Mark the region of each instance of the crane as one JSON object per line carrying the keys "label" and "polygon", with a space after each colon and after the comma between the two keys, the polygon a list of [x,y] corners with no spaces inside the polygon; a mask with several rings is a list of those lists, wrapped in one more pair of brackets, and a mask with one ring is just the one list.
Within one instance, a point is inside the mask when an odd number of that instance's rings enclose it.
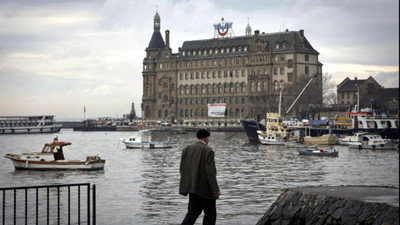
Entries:
{"label": "crane", "polygon": [[313,79],[317,77],[318,73],[314,73],[316,74],[313,74],[309,81],[305,86],[298,96],[297,97],[289,108],[286,112],[286,114],[289,113],[292,108],[297,101],[306,89],[309,86]]}

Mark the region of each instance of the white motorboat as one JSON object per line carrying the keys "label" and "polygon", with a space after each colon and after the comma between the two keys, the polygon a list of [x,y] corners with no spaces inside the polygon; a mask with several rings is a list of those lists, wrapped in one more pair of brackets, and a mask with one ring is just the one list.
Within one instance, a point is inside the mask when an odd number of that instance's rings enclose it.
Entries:
{"label": "white motorboat", "polygon": [[21,155],[11,154],[6,154],[5,157],[11,160],[15,168],[15,169],[32,170],[96,170],[103,169],[105,164],[105,160],[100,158],[98,155],[94,156],[89,156],[84,160],[65,160],[63,152],[63,147],[72,144],[69,142],[59,142],[57,136],[52,143],[45,144],[41,152],[23,153]]}
{"label": "white motorboat", "polygon": [[351,142],[347,143],[350,148],[363,149],[374,149],[389,150],[393,150],[398,149],[398,147],[399,143],[395,142],[392,142],[386,139],[384,139],[379,135],[364,134],[363,137],[362,141]]}
{"label": "white motorboat", "polygon": [[351,136],[346,136],[342,138],[339,138],[339,143],[342,145],[348,145],[350,141],[351,142],[362,142],[363,140],[364,135],[369,135],[369,133],[367,132],[357,132],[359,133],[355,133]]}
{"label": "white motorboat", "polygon": [[157,148],[171,148],[176,145],[176,141],[167,141],[157,142],[151,141],[151,135],[149,134],[151,130],[141,130],[139,131],[134,133],[131,137],[127,138],[121,138],[120,141],[125,144],[126,148],[148,148],[152,149]]}

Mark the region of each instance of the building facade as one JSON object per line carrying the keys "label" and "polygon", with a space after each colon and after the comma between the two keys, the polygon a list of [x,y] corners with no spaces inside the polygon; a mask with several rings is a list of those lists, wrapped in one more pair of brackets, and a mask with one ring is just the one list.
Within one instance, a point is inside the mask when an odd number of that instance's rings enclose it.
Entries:
{"label": "building facade", "polygon": [[356,107],[359,102],[360,108],[367,108],[372,106],[373,108],[396,115],[398,113],[399,105],[399,88],[385,88],[380,85],[371,75],[368,79],[358,79],[355,76],[354,81],[347,77],[337,86],[337,104],[346,105],[352,110]]}
{"label": "building facade", "polygon": [[[173,53],[170,47],[169,30],[165,30],[165,43],[160,32],[161,19],[157,12],[154,18],[153,34],[146,50],[146,56],[143,61],[143,81],[142,116],[147,123],[151,123],[161,119],[182,124],[200,124],[207,125],[236,124],[241,119],[257,119],[264,118],[267,111],[278,111],[280,87],[283,87],[282,108],[288,108],[298,93],[293,93],[293,88],[300,79],[310,79],[315,73],[322,76],[322,65],[318,60],[319,53],[311,46],[304,35],[304,31],[287,31],[267,34],[261,33],[257,30],[252,34],[250,25],[245,26],[245,36],[216,38],[201,40],[185,41],[177,53]],[[208,118],[208,105],[212,103],[226,103],[226,116],[222,118]],[[317,87],[316,104],[322,103],[322,78],[318,75],[312,84]]]}

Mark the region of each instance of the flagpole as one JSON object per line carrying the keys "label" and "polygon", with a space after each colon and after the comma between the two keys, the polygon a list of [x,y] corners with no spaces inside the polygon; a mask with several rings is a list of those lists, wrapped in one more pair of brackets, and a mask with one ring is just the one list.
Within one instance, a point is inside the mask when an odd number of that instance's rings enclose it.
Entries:
{"label": "flagpole", "polygon": [[85,119],[86,109],[85,105],[84,104],[84,121],[87,120]]}

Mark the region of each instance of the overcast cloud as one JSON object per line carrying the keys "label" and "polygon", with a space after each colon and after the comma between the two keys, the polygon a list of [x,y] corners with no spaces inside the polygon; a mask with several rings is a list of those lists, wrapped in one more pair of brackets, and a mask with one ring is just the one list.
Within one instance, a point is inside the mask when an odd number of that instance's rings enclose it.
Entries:
{"label": "overcast cloud", "polygon": [[86,105],[86,117],[115,116],[130,112],[131,102],[135,103],[137,113],[141,115],[140,108],[142,93],[142,62],[153,31],[153,18],[158,6],[158,11],[161,18],[161,30],[164,38],[164,31],[170,29],[170,44],[175,54],[185,41],[214,38],[213,24],[223,18],[232,22],[235,36],[242,36],[249,19],[252,30],[268,33],[272,33],[286,30],[304,30],[306,38],[320,54],[319,59],[323,65],[323,72],[331,74],[337,85],[347,77],[352,78],[365,79],[372,75],[384,87],[399,87],[399,0],[355,0],[347,1],[301,0],[243,1],[239,0],[201,1],[197,0],[187,1],[168,1],[111,0],[105,1],[89,0],[85,1],[75,0],[27,0],[23,1],[4,0],[0,2],[0,115],[55,114],[58,120],[67,119],[83,119],[83,106]]}

